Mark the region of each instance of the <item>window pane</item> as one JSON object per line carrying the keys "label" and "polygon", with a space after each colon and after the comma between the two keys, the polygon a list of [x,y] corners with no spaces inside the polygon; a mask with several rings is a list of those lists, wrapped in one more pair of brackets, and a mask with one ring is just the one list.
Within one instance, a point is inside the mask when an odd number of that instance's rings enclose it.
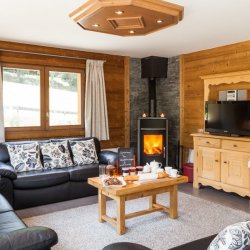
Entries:
{"label": "window pane", "polygon": [[80,100],[81,94],[81,73],[62,72],[54,71],[50,71],[49,74],[49,126],[68,125],[81,125],[81,98]]}
{"label": "window pane", "polygon": [[3,93],[4,115],[4,121],[5,127],[21,127],[40,126],[41,123],[40,118],[40,70],[23,69],[15,68],[3,67]]}

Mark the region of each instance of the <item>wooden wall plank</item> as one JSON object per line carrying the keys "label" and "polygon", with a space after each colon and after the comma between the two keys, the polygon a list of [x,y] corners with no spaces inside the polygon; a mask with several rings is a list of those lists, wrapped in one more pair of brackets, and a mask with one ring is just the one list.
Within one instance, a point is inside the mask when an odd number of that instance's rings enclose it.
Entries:
{"label": "wooden wall plank", "polygon": [[[110,133],[110,140],[101,142],[102,147],[108,148],[113,147],[128,147],[130,138],[129,133],[130,126],[129,115],[129,101],[129,60],[127,57],[81,51],[49,47],[1,41],[0,42],[0,62],[5,63],[12,63],[32,65],[60,67],[82,69],[85,73],[86,59],[105,60],[104,67],[106,90],[108,113]],[[61,130],[39,131],[27,131],[6,133],[6,140],[12,141],[17,140],[47,139],[54,137],[75,137],[84,136],[84,128],[80,129]]]}
{"label": "wooden wall plank", "polygon": [[225,46],[183,55],[181,57],[181,84],[180,82],[181,92],[180,98],[181,106],[181,142],[184,148],[184,155],[187,156],[188,149],[193,147],[193,143],[191,135],[189,134],[197,132],[197,129],[203,128],[204,120],[203,110],[204,96],[204,89],[203,82],[200,76],[221,73],[225,73],[237,71],[248,70],[250,69],[250,41],[248,41]]}

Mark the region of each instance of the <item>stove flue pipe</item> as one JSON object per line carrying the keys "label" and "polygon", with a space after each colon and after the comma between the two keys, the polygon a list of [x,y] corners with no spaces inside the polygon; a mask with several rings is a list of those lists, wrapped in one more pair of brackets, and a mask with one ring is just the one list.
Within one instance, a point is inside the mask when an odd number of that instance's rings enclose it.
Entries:
{"label": "stove flue pipe", "polygon": [[149,116],[152,117],[156,117],[157,104],[156,99],[156,78],[148,78],[148,84],[149,100]]}

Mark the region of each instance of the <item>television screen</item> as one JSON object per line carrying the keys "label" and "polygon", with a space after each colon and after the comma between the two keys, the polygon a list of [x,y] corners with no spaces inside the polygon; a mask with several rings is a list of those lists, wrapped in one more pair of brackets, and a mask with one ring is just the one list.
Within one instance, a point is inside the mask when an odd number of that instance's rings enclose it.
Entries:
{"label": "television screen", "polygon": [[205,131],[212,133],[218,133],[238,135],[250,135],[250,101],[225,101],[223,102],[215,102],[217,103],[207,102],[205,104]]}

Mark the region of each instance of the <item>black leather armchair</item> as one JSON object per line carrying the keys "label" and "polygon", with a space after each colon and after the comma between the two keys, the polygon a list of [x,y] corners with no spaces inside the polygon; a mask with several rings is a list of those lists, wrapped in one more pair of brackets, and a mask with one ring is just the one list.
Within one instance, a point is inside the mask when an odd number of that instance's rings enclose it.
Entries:
{"label": "black leather armchair", "polygon": [[9,250],[47,250],[49,249],[58,242],[58,238],[56,232],[46,227],[27,227],[19,218],[15,213],[10,205],[4,197],[0,193],[0,249]]}

